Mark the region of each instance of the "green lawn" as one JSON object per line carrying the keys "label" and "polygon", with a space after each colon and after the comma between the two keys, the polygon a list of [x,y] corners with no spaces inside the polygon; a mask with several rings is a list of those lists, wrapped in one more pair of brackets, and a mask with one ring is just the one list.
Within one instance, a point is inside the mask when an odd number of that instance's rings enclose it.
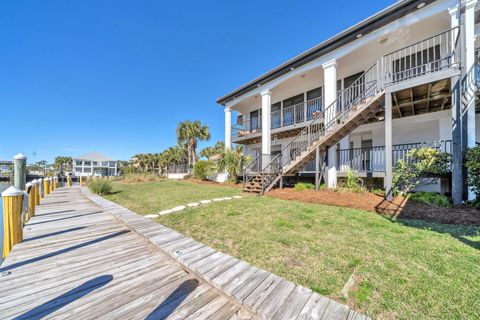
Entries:
{"label": "green lawn", "polygon": [[[233,201],[215,203],[158,218],[159,222],[190,236],[219,250],[237,257],[282,276],[296,283],[309,287],[318,292],[348,304],[358,310],[379,319],[477,319],[480,312],[480,228],[441,225],[410,220],[393,222],[373,213],[359,210],[288,201],[265,196],[261,197],[247,197]],[[140,212],[156,212],[160,206],[155,201],[164,203],[167,198],[184,198],[175,192],[191,188],[212,188],[212,193],[221,190],[210,186],[198,186],[183,182],[177,182],[180,186],[160,192],[163,187],[171,184],[146,184],[141,187],[143,194],[142,199],[132,200],[136,189],[124,189],[122,198],[112,199],[126,206],[143,208]],[[356,281],[345,298],[341,290],[351,276]],[[124,195],[132,191],[132,197]]]}
{"label": "green lawn", "polygon": [[187,181],[179,181],[168,179],[157,182],[135,183],[129,183],[115,182],[113,186],[113,193],[105,198],[120,203],[124,206],[140,214],[150,214],[155,213],[181,205],[205,199],[209,199],[236,195],[240,194],[241,190],[233,187],[199,184]]}

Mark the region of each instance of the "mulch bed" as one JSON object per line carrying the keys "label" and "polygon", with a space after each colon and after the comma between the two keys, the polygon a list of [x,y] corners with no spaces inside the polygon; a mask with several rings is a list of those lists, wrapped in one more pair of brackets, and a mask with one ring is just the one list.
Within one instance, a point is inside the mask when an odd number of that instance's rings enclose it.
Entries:
{"label": "mulch bed", "polygon": [[368,192],[357,193],[349,192],[341,192],[330,190],[319,190],[321,191],[309,190],[297,191],[293,189],[276,189],[268,193],[271,196],[287,200],[296,200],[310,203],[314,203],[360,209],[379,213],[393,218],[414,219],[445,224],[450,224],[472,226],[480,226],[480,210],[469,207],[439,208],[411,201],[403,197],[397,197],[390,201],[385,200],[382,196]]}

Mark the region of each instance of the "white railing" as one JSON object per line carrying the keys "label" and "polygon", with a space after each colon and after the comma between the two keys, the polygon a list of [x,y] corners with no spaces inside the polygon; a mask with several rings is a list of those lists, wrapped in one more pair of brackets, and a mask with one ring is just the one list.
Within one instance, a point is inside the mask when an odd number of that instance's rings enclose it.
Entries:
{"label": "white railing", "polygon": [[460,52],[459,29],[460,28],[456,27],[416,43],[383,56],[382,61],[384,73],[384,84],[386,85],[410,79],[456,66],[460,64]]}

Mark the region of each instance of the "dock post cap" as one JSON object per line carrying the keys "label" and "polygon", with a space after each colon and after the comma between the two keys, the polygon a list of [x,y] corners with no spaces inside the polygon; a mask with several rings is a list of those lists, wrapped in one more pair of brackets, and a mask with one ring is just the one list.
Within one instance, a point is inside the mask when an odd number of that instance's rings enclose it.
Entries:
{"label": "dock post cap", "polygon": [[8,188],[1,194],[2,197],[13,196],[23,195],[23,191],[22,191],[14,186],[12,186]]}
{"label": "dock post cap", "polygon": [[40,178],[38,180],[39,183],[43,182],[43,180],[44,179]]}
{"label": "dock post cap", "polygon": [[32,186],[33,184],[33,182],[29,182],[27,183],[26,183],[25,187],[27,188]]}
{"label": "dock post cap", "polygon": [[15,160],[20,160],[27,159],[27,157],[21,153],[20,153],[15,156],[14,157]]}
{"label": "dock post cap", "polygon": [[37,183],[37,179],[35,179],[30,182],[30,183],[35,184]]}

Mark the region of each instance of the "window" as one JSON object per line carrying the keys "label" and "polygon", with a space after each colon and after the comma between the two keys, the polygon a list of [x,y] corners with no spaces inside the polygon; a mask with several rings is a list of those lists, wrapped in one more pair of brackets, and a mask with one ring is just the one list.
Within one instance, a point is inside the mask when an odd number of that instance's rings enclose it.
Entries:
{"label": "window", "polygon": [[271,106],[271,127],[272,129],[279,128],[281,125],[281,102],[277,102]]}
{"label": "window", "polygon": [[314,89],[307,92],[307,120],[311,120],[319,115],[323,108],[322,87],[321,87]]}
{"label": "window", "polygon": [[85,161],[84,164],[84,166],[91,166],[91,161]]}
{"label": "window", "polygon": [[89,167],[85,167],[83,171],[85,173],[91,173],[91,168]]}
{"label": "window", "polygon": [[251,112],[250,113],[250,127],[251,131],[255,131],[261,128],[261,120],[260,118],[261,110],[256,110]]}
{"label": "window", "polygon": [[76,173],[82,173],[82,168],[80,167],[76,167],[75,170]]}
{"label": "window", "polygon": [[109,162],[109,167],[115,167],[115,162]]}
{"label": "window", "polygon": [[75,163],[76,166],[82,166],[82,161],[80,161],[76,160]]}
{"label": "window", "polygon": [[283,101],[283,109],[284,125],[290,125],[304,121],[304,95],[303,93],[296,96],[290,98]]}
{"label": "window", "polygon": [[440,45],[436,45],[436,46],[425,49],[416,53],[411,54],[393,61],[393,81],[399,81],[407,79],[423,74],[427,73],[429,71],[436,71],[441,68],[441,64]]}

